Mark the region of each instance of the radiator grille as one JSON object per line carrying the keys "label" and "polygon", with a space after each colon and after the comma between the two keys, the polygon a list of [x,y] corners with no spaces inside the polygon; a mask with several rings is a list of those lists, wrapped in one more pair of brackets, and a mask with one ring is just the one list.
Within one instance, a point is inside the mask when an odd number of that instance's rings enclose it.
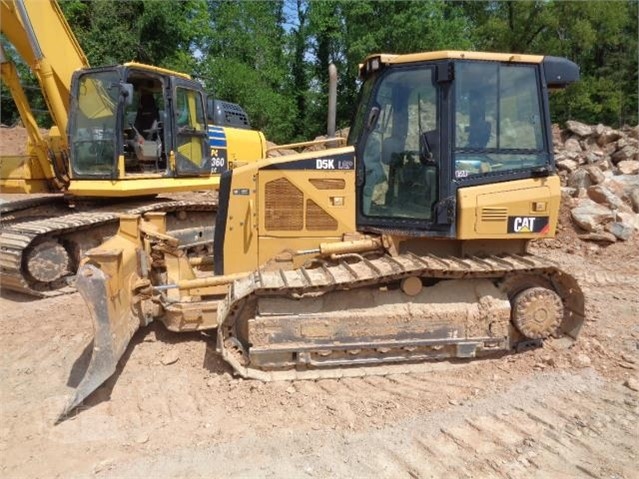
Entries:
{"label": "radiator grille", "polygon": [[313,179],[309,179],[309,182],[318,189],[323,190],[327,190],[332,189],[337,190],[345,188],[345,179],[319,179],[315,178]]}
{"label": "radiator grille", "polygon": [[324,230],[336,230],[338,226],[338,222],[330,215],[325,211],[316,203],[312,199],[307,200],[306,228],[313,231]]}
{"label": "radiator grille", "polygon": [[303,229],[303,193],[286,178],[282,178],[265,183],[265,228],[268,230],[298,231]]}

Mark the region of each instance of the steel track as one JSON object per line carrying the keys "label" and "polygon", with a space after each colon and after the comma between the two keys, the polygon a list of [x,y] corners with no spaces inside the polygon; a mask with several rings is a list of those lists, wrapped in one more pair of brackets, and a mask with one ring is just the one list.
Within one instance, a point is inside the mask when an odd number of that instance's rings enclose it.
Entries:
{"label": "steel track", "polygon": [[2,288],[38,297],[47,297],[70,293],[76,290],[59,280],[53,284],[43,284],[30,279],[28,274],[25,270],[25,256],[31,246],[47,239],[60,239],[70,234],[112,225],[113,233],[117,230],[117,222],[120,214],[142,214],[155,211],[172,212],[183,210],[188,211],[216,211],[218,202],[209,200],[203,201],[186,200],[160,202],[119,212],[109,211],[76,213],[49,219],[42,219],[17,223],[2,229],[0,233],[0,284]]}
{"label": "steel track", "polygon": [[[240,342],[238,331],[249,327],[248,322],[257,318],[257,299],[272,297],[298,298],[302,302],[305,297],[314,297],[336,291],[354,290],[358,288],[374,288],[395,283],[411,276],[435,280],[468,279],[489,279],[495,283],[516,277],[526,278],[537,277],[550,284],[561,297],[564,305],[564,316],[561,329],[568,338],[576,336],[584,320],[584,296],[576,280],[549,261],[535,256],[506,255],[468,258],[425,256],[418,256],[411,253],[393,257],[387,256],[372,260],[363,259],[351,264],[346,262],[309,269],[304,268],[288,271],[258,271],[233,284],[229,294],[218,309],[219,326],[218,339],[218,349],[224,357],[241,376],[264,380],[279,380],[333,378],[374,374],[389,374],[400,371],[406,371],[406,365],[396,365],[379,357],[376,365],[359,367],[357,354],[353,354],[352,368],[346,367],[343,359],[339,367],[291,368],[289,364],[274,365],[268,369],[255,367],[250,361],[250,348]],[[393,356],[392,362],[419,361],[425,358],[406,354],[402,357]],[[398,342],[394,347],[406,350],[405,345]],[[300,353],[308,353],[308,347],[301,346]],[[334,350],[327,353],[341,352],[337,343]],[[407,365],[410,369],[419,366]]]}

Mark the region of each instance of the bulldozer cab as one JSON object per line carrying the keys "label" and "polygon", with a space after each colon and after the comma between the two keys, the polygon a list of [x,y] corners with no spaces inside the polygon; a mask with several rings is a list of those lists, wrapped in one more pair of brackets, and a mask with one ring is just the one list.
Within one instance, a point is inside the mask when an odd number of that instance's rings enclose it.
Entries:
{"label": "bulldozer cab", "polygon": [[75,73],[72,82],[72,101],[69,125],[70,153],[70,162],[73,179],[107,179],[147,176],[195,176],[206,175],[212,173],[205,111],[206,99],[199,84],[182,75],[157,68],[133,64],[121,66],[87,69]]}
{"label": "bulldozer cab", "polygon": [[383,55],[369,57],[361,67],[360,74],[363,78],[360,102],[348,143],[355,146],[357,159],[357,223],[360,230],[376,232],[391,231],[415,236],[456,237],[457,193],[464,187],[546,176],[554,171],[550,120],[545,89],[554,86],[563,86],[578,77],[578,69],[571,61],[550,57],[538,57],[540,61],[517,61],[516,57],[479,55],[475,58],[448,52],[449,59],[436,54],[394,64],[395,56]]}

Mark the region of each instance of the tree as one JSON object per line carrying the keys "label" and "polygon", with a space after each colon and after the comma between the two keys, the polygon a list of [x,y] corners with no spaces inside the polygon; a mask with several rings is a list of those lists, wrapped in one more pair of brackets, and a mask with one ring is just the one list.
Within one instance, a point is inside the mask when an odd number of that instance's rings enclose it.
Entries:
{"label": "tree", "polygon": [[214,90],[216,97],[241,104],[247,110],[253,126],[264,130],[268,138],[280,143],[290,141],[295,132],[297,115],[295,97],[291,93],[291,78],[289,72],[289,53],[286,48],[282,2],[270,1],[253,2],[209,1],[209,36],[202,50],[203,57],[199,67],[208,87]]}
{"label": "tree", "polygon": [[138,0],[125,2],[110,0],[60,0],[60,4],[71,27],[91,64],[97,66],[135,61],[173,69],[190,73],[196,64],[195,55],[206,31],[208,18],[205,0],[184,0],[173,2]]}
{"label": "tree", "polygon": [[639,3],[635,1],[617,1],[606,4],[599,2],[567,1],[551,0],[547,1],[517,1],[463,2],[459,4],[470,21],[476,36],[476,47],[481,50],[498,51],[564,56],[576,62],[581,68],[581,81],[554,96],[551,104],[554,121],[563,121],[572,117],[588,123],[604,123],[615,125],[637,122],[637,22]]}
{"label": "tree", "polygon": [[[351,121],[357,101],[358,87],[358,66],[366,56],[376,53],[405,53],[446,49],[467,49],[473,46],[470,23],[462,10],[452,3],[437,0],[429,2],[395,1],[391,2],[363,1],[353,2],[334,0],[310,3],[310,14],[311,52],[316,58],[315,74],[323,87],[327,81],[327,67],[329,62],[335,63],[339,73],[338,102],[338,124],[344,126]],[[324,88],[321,104],[326,105]]]}

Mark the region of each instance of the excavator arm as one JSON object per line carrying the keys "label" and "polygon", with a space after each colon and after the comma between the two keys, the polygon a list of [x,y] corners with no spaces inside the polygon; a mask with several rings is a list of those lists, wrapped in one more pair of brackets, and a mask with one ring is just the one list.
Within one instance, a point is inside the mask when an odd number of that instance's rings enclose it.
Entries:
{"label": "excavator arm", "polygon": [[36,77],[55,124],[61,132],[65,132],[67,127],[72,73],[77,69],[89,67],[89,63],[67,22],[56,1],[0,0],[1,32],[14,47]]}
{"label": "excavator arm", "polygon": [[[31,172],[26,176],[32,179],[43,178],[51,183],[54,190],[62,189],[68,179],[65,174],[68,145],[66,134],[69,114],[71,80],[74,70],[90,66],[56,1],[10,0],[0,0],[0,31],[29,67],[36,78],[54,123],[47,140],[41,135],[23,90],[14,64],[2,48],[0,60],[2,79],[10,91],[28,135],[32,161]],[[3,167],[3,187],[8,191],[31,191],[31,187],[25,188],[23,179],[18,180],[16,188],[12,188],[12,171],[20,169],[23,158],[6,158]]]}

